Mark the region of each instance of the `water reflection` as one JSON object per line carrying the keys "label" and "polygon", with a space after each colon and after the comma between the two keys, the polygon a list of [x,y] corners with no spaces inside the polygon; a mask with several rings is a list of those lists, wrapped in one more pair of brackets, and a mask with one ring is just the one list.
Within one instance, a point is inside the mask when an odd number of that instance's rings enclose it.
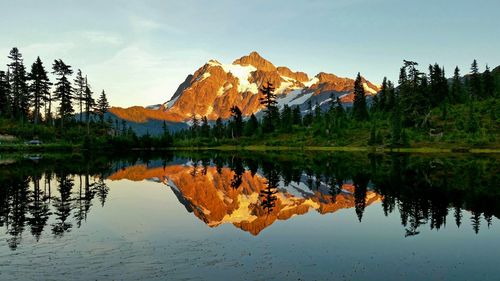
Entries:
{"label": "water reflection", "polygon": [[104,205],[108,189],[103,179],[103,175],[96,172],[97,167],[92,170],[87,168],[83,175],[81,169],[76,170],[64,164],[58,164],[57,167],[41,165],[37,162],[27,161],[15,162],[8,166],[3,166],[0,175],[0,226],[6,229],[8,244],[13,251],[22,241],[22,235],[27,227],[35,239],[39,241],[46,227],[50,227],[51,234],[55,237],[61,237],[75,226],[79,229],[87,217],[95,197]]}
{"label": "water reflection", "polygon": [[[80,228],[87,218],[94,203],[104,207],[109,191],[106,182],[124,180],[158,182],[170,187],[180,202],[190,212],[209,226],[214,227],[227,223],[256,236],[278,220],[285,220],[313,211],[323,214],[333,213],[339,210],[353,208],[356,216],[352,218],[362,222],[365,208],[379,201],[385,215],[398,213],[406,237],[419,235],[424,226],[437,230],[446,226],[447,218],[452,217],[458,228],[467,223],[477,233],[490,227],[495,217],[500,218],[500,189],[497,185],[498,179],[498,163],[496,157],[456,157],[401,155],[373,155],[340,153],[332,154],[291,155],[269,153],[265,155],[254,154],[248,155],[210,152],[202,154],[163,155],[157,158],[150,155],[133,156],[127,159],[119,158],[52,160],[43,158],[35,162],[24,160],[2,164],[0,174],[0,226],[5,228],[9,247],[14,250],[22,241],[22,233],[28,230],[38,242],[42,234],[60,237],[75,228]],[[471,214],[471,218],[464,218],[464,210]]]}

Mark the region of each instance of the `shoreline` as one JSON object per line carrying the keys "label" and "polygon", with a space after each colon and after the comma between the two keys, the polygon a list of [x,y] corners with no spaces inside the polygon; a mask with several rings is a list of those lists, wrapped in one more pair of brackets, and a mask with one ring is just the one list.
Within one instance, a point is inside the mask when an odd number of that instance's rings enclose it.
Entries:
{"label": "shoreline", "polygon": [[[331,146],[276,146],[254,145],[239,146],[235,145],[223,145],[219,146],[194,146],[192,147],[180,146],[157,148],[128,148],[129,151],[208,151],[212,150],[219,151],[294,151],[296,152],[303,151],[348,152],[388,153],[433,153],[490,154],[500,154],[500,149],[494,148],[479,148],[457,147],[452,148],[432,147],[405,147],[397,148],[383,147]],[[0,152],[32,152],[36,153],[41,152],[76,152],[89,151],[79,145],[59,144],[45,144],[38,146],[14,145],[0,145]],[[102,151],[100,148],[91,151]],[[109,151],[109,149],[104,150]]]}

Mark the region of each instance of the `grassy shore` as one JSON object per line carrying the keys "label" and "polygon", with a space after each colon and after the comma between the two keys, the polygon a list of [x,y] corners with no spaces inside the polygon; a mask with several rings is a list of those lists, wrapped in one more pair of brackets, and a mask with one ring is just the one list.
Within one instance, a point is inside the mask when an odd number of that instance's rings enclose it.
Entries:
{"label": "grassy shore", "polygon": [[[500,149],[496,148],[478,148],[461,146],[457,147],[426,146],[420,147],[407,147],[395,148],[383,146],[316,146],[312,145],[302,146],[285,146],[279,145],[275,146],[263,145],[216,145],[214,146],[180,146],[146,149],[148,148],[130,148],[130,150],[150,150],[195,151],[209,150],[228,151],[325,151],[332,152],[336,151],[349,152],[389,153],[395,152],[402,153],[474,153],[479,154],[500,153]],[[17,143],[13,144],[0,144],[0,152],[24,152],[28,153],[47,152],[60,152],[65,153],[72,152],[87,151],[80,145],[65,143],[53,143],[38,145],[29,145]]]}
{"label": "grassy shore", "polygon": [[386,153],[396,152],[401,153],[474,153],[481,154],[500,153],[500,149],[482,148],[475,148],[471,149],[465,148],[440,148],[426,147],[414,148],[415,147],[406,148],[370,147],[354,147],[348,146],[336,147],[314,146],[303,147],[275,146],[233,146],[225,145],[223,146],[201,147],[176,147],[168,148],[169,150],[186,151],[216,150],[223,151],[322,151],[333,152],[337,151],[346,152],[363,152]]}

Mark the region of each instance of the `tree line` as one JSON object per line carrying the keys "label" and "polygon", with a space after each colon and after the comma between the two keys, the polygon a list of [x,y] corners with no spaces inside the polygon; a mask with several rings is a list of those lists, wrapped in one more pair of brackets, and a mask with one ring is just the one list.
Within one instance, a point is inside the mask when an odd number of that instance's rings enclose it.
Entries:
{"label": "tree line", "polygon": [[[14,46],[8,56],[9,61],[6,71],[0,71],[0,118],[17,121],[22,124],[31,123],[35,125],[42,125],[55,126],[57,122],[62,130],[66,123],[76,122],[85,123],[89,132],[93,114],[97,114],[103,124],[104,114],[109,110],[109,105],[105,91],[103,89],[96,102],[94,94],[86,76],[79,68],[76,72],[76,76],[72,82],[71,77],[74,73],[73,68],[61,59],[54,60],[51,69],[47,69],[39,56],[33,63],[29,72],[26,68],[23,57],[18,48]],[[49,76],[49,72],[56,78],[52,82]],[[75,113],[79,113],[78,118],[73,117]]]}
{"label": "tree line", "polygon": [[[423,134],[436,135],[442,134],[445,129],[442,124],[454,123],[457,130],[470,135],[478,133],[482,127],[489,126],[481,123],[475,106],[485,101],[492,100],[487,105],[492,121],[496,122],[498,115],[498,106],[496,102],[500,86],[495,84],[495,79],[488,65],[482,74],[480,73],[477,61],[473,61],[469,75],[461,76],[460,69],[456,66],[452,79],[446,78],[444,67],[437,64],[429,65],[428,73],[420,71],[416,62],[406,60],[400,70],[398,86],[384,77],[379,93],[371,97],[366,95],[362,75],[358,73],[354,83],[352,107],[343,105],[340,99],[332,94],[329,100],[329,106],[313,105],[310,100],[305,110],[296,105],[291,107],[286,104],[280,109],[277,104],[275,90],[271,83],[265,83],[260,89],[260,102],[263,107],[262,115],[259,119],[253,114],[248,117],[243,116],[241,108],[234,106],[230,109],[231,115],[229,120],[218,119],[213,122],[209,121],[206,116],[202,117],[193,114],[190,121],[190,129],[175,133],[174,140],[179,141],[200,140],[220,142],[226,140],[237,140],[243,137],[264,139],[283,134],[298,133],[308,131],[315,137],[340,138],[352,132],[353,129],[369,127],[368,145],[378,145],[405,146],[409,145],[409,130]],[[450,120],[448,114],[449,108],[455,106],[467,106],[466,120]],[[440,115],[437,123],[434,111],[439,111]],[[380,127],[389,128],[383,133]]]}

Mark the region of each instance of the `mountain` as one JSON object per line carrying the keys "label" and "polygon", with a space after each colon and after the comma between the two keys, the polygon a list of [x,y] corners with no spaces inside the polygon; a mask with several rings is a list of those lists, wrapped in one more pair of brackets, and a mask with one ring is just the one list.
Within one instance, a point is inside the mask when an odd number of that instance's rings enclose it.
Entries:
{"label": "mountain", "polygon": [[[119,118],[138,123],[145,123],[151,120],[165,120],[173,122],[185,122],[194,114],[199,117],[205,116],[210,120],[214,120],[220,117],[224,119],[230,117],[230,108],[235,105],[239,107],[246,117],[263,109],[259,102],[259,89],[263,83],[271,82],[277,90],[275,92],[278,96],[278,104],[281,108],[285,104],[292,106],[300,106],[302,110],[306,110],[309,100],[313,104],[327,105],[330,101],[330,96],[341,97],[342,102],[351,104],[353,97],[354,80],[322,72],[313,77],[303,72],[291,70],[287,67],[281,66],[277,67],[272,63],[262,57],[257,52],[253,52],[236,60],[230,64],[224,64],[214,60],[209,61],[195,72],[187,76],[185,80],[181,83],[171,99],[164,103],[147,107],[136,106],[128,108],[113,107],[109,111]],[[363,78],[366,95],[375,95],[380,89],[378,85],[374,84]]]}
{"label": "mountain", "polygon": [[[343,183],[340,193],[332,196],[329,191],[329,187],[323,182],[316,188],[312,188],[306,175],[302,175],[300,181],[286,184],[282,181],[279,182],[273,207],[267,210],[263,205],[263,192],[267,186],[268,180],[258,172],[254,175],[248,170],[243,171],[239,176],[232,170],[227,167],[218,168],[213,166],[201,167],[188,163],[165,166],[141,164],[124,168],[109,176],[108,180],[121,180],[126,179],[134,181],[149,180],[167,185],[174,192],[180,203],[184,205],[187,211],[193,214],[210,227],[216,227],[223,224],[232,224],[236,227],[253,235],[257,235],[263,230],[279,220],[288,220],[298,215],[302,215],[314,210],[321,214],[332,213],[342,209],[356,208],[355,188],[352,183]],[[382,196],[369,189],[366,194],[366,206],[381,201]],[[234,182],[240,182],[236,187]]]}

